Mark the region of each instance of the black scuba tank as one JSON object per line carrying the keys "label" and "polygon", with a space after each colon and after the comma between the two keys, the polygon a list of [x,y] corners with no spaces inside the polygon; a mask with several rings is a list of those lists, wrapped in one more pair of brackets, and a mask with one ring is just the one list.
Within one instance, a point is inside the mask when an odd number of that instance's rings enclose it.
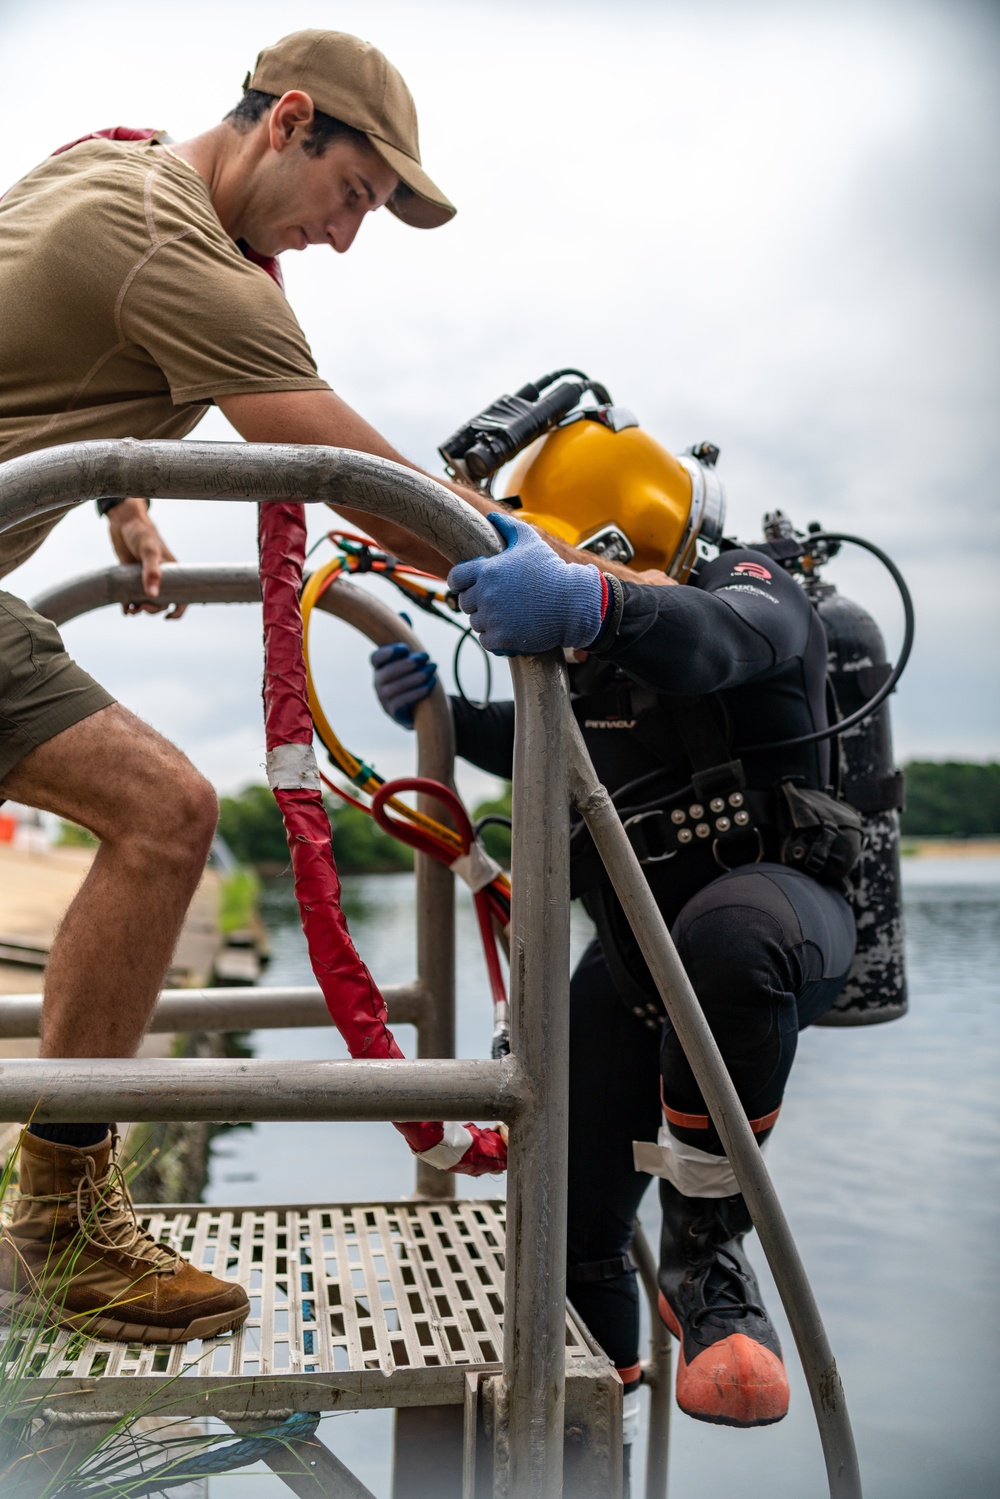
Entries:
{"label": "black scuba tank", "polygon": [[[857,951],[847,982],[835,1005],[816,1023],[835,1026],[881,1023],[906,1014],[907,1002],[900,872],[899,813],[903,807],[903,773],[894,766],[888,700],[873,715],[839,737],[842,760],[842,795],[864,815],[866,842],[860,861],[850,877],[848,895],[857,923]],[[841,719],[861,708],[887,680],[890,670],[883,637],[873,617],[826,581],[812,579],[806,586],[827,632],[829,673]]]}

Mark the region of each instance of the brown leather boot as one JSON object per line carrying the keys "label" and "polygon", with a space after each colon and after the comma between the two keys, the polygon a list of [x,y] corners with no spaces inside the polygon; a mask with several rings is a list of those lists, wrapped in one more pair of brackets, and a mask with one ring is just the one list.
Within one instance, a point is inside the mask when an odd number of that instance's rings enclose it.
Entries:
{"label": "brown leather boot", "polygon": [[49,1323],[106,1338],[130,1342],[173,1343],[213,1336],[239,1327],[249,1313],[249,1301],[243,1288],[197,1269],[140,1227],[117,1159],[118,1136],[110,1133],[101,1144],[82,1148],[54,1144],[25,1132],[19,1149],[20,1190],[10,1226],[0,1236],[0,1316]]}

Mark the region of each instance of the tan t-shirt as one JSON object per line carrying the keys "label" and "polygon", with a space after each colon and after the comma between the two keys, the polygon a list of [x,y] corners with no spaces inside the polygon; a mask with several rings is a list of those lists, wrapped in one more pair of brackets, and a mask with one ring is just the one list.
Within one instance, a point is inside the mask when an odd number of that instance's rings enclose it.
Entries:
{"label": "tan t-shirt", "polygon": [[[148,143],[101,140],[84,142],[36,167],[0,200],[0,462],[45,447],[98,437],[179,438],[191,431],[215,397],[235,393],[329,388],[317,373],[309,346],[282,291],[263,270],[247,261],[219,223],[204,180],[188,164]],[[65,511],[37,518],[0,535],[0,577],[28,558]]]}

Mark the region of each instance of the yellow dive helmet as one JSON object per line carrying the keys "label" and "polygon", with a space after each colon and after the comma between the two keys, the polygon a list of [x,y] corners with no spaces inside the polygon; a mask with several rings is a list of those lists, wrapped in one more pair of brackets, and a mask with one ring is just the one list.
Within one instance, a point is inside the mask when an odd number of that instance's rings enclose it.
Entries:
{"label": "yellow dive helmet", "polygon": [[573,546],[592,551],[638,571],[658,569],[683,583],[695,562],[697,540],[716,542],[721,538],[725,511],[725,495],[713,465],[718,452],[705,443],[695,456],[675,457],[618,407],[600,407],[548,432],[515,460],[506,479],[505,495],[520,498],[519,517]]}
{"label": "yellow dive helmet", "polygon": [[[722,538],[726,499],[714,466],[719,450],[706,443],[677,458],[641,429],[632,413],[613,404],[605,388],[579,371],[565,368],[523,387],[512,396],[502,396],[439,448],[451,472],[488,490],[493,475],[513,458],[503,490],[523,519],[565,542],[641,571],[657,568],[683,583],[695,563],[698,539],[714,544]],[[597,400],[597,406],[580,407],[580,400],[589,391]],[[565,376],[577,377],[556,387],[555,382]]]}

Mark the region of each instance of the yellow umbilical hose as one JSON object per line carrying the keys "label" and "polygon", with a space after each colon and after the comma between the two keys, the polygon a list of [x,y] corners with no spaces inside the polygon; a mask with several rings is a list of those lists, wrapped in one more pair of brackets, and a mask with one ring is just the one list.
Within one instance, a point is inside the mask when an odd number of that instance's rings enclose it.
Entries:
{"label": "yellow umbilical hose", "polygon": [[[316,731],[337,767],[366,795],[373,797],[384,783],[384,779],[343,745],[334,731],[325,713],[316,688],[311,668],[309,644],[312,613],[318,600],[328,586],[332,586],[339,575],[346,570],[344,557],[335,557],[312,573],[302,590],[303,648],[307,680],[308,699]],[[456,859],[464,852],[462,840],[452,828],[418,811],[392,796],[386,802],[398,815],[454,850]],[[500,875],[497,882],[509,889],[509,880]]]}

